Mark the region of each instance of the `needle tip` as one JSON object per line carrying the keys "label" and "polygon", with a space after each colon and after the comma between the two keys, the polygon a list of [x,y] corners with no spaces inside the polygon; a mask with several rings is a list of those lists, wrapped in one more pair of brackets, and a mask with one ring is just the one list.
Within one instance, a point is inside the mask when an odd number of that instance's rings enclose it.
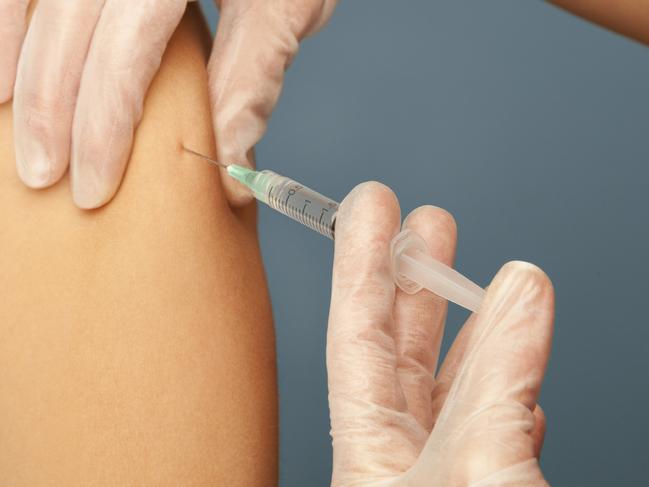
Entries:
{"label": "needle tip", "polygon": [[196,156],[204,159],[214,164],[223,168],[227,168],[229,166],[218,161],[207,156],[190,149],[183,145],[182,147],[184,151],[188,152]]}

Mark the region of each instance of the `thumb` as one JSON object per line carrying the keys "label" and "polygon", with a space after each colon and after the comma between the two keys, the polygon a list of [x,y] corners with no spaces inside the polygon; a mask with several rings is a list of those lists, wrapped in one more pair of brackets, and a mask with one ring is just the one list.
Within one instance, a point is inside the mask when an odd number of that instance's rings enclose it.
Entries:
{"label": "thumb", "polygon": [[551,282],[541,270],[529,264],[511,263],[503,267],[491,284],[479,313],[473,317],[472,329],[457,372],[431,435],[419,460],[410,473],[415,479],[438,479],[443,485],[454,473],[449,471],[449,464],[462,469],[467,477],[467,484],[472,486],[503,485],[545,485],[536,460],[538,441],[534,439],[535,419],[534,412],[550,350],[553,325],[554,297]]}
{"label": "thumb", "polygon": [[[234,163],[250,167],[254,165],[253,148],[265,132],[268,120],[280,94],[284,78],[284,73],[298,49],[301,40],[321,27],[329,19],[337,0],[305,0],[298,2],[291,0],[246,0],[232,1],[222,0],[219,4],[221,8],[219,23],[209,66],[211,105],[218,160],[226,164]],[[225,177],[223,182],[230,205],[239,206],[248,203],[251,199],[249,192],[233,179]]]}

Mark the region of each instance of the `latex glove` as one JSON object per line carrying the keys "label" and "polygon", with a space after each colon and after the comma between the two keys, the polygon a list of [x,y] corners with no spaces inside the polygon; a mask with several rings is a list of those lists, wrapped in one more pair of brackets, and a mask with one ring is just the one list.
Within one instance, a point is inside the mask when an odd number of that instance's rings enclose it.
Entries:
{"label": "latex glove", "polygon": [[96,208],[110,200],[119,187],[130,152],[135,128],[141,118],[144,96],[159,66],[165,48],[185,9],[187,0],[40,0],[37,4],[20,53],[14,87],[15,65],[24,34],[27,0],[0,0],[0,102],[8,100],[14,88],[14,130],[17,167],[20,178],[30,187],[41,188],[54,184],[61,178],[70,162],[73,197],[76,204],[83,208]]}
{"label": "latex glove", "polygon": [[[357,187],[342,203],[337,218],[332,291],[327,350],[333,458],[333,486],[516,486],[547,485],[537,462],[544,434],[544,416],[536,404],[550,349],[553,318],[553,289],[544,273],[528,263],[509,263],[493,279],[479,313],[468,319],[439,370],[435,372],[446,313],[446,302],[425,291],[411,296],[395,289],[389,268],[389,243],[400,227],[399,203],[389,189],[374,182]],[[452,264],[457,233],[451,215],[435,207],[422,207],[412,212],[403,225],[422,235],[437,260]]]}
{"label": "latex glove", "polygon": [[[266,129],[267,122],[280,94],[285,71],[298,50],[299,42],[305,37],[317,31],[329,19],[337,0],[216,0],[220,7],[220,17],[209,68],[212,113],[218,160],[225,163],[235,163],[250,167],[254,166],[253,147],[262,137]],[[224,176],[222,180],[231,205],[236,206],[246,204],[252,200],[251,193],[230,177]]]}

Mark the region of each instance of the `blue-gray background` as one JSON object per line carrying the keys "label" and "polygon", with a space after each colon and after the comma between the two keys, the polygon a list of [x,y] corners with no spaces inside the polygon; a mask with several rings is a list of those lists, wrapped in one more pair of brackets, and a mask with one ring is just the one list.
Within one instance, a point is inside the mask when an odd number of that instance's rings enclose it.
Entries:
{"label": "blue-gray background", "polygon": [[[483,286],[507,260],[524,259],[541,265],[555,282],[557,299],[554,347],[541,398],[549,423],[541,465],[550,482],[557,485],[641,485],[649,479],[649,323],[645,315],[649,298],[649,49],[576,19],[539,1],[438,1],[342,0],[330,24],[317,36],[306,41],[287,75],[285,89],[257,155],[258,164],[291,176],[339,200],[356,184],[374,178],[392,187],[400,198],[403,213],[428,202],[449,209],[457,219],[460,235],[457,266]],[[259,223],[277,330],[281,417],[281,486],[328,486],[331,464],[325,364],[325,339],[330,288],[332,243],[263,208]],[[467,314],[452,306],[446,338],[452,338]],[[205,7],[213,27],[217,16],[212,8]]]}

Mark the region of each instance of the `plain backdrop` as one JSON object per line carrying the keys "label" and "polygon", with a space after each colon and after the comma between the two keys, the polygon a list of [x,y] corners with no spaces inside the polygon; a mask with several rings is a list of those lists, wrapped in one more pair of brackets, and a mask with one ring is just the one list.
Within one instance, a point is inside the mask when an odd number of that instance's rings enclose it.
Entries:
{"label": "plain backdrop", "polygon": [[[649,295],[649,49],[580,20],[539,1],[501,0],[488,2],[448,0],[342,0],[330,23],[319,35],[305,41],[286,78],[285,88],[265,137],[256,150],[258,165],[290,176],[338,200],[359,182],[374,179],[389,185],[400,198],[403,215],[421,204],[433,204],[451,210],[459,226],[458,268],[484,286],[505,261],[526,259],[543,267],[555,283],[557,301],[554,346],[540,401],[549,420],[541,467],[553,485],[641,485],[649,479],[649,320],[645,317]],[[331,462],[325,362],[325,346],[332,257],[332,242],[262,207],[259,217],[262,247],[273,303],[277,337],[281,415],[281,486],[329,486]],[[452,305],[447,324],[445,350],[467,314]],[[215,8],[203,2],[213,29],[217,23]]]}

